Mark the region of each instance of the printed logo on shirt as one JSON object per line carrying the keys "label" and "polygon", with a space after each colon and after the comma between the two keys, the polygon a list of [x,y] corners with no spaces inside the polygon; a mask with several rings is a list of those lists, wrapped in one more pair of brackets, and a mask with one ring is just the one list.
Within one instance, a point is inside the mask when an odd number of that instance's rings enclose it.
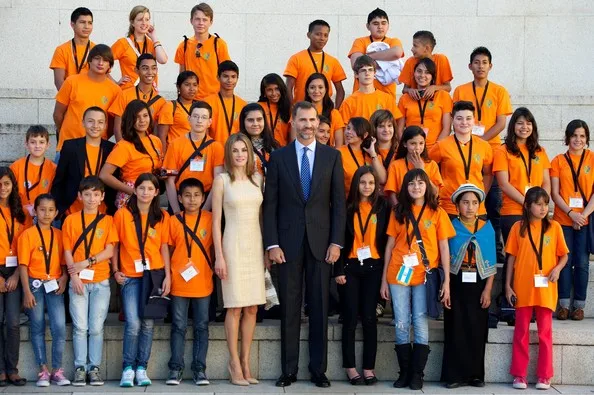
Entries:
{"label": "printed logo on shirt", "polygon": [[233,116],[233,120],[237,120],[239,117],[239,113],[235,112]]}
{"label": "printed logo on shirt", "polygon": [[487,108],[491,108],[493,105],[494,104],[492,100],[491,99],[487,99],[485,103],[485,104]]}
{"label": "printed logo on shirt", "polygon": [[433,109],[435,107],[435,103],[432,101],[430,101],[428,105],[429,110],[430,109]]}
{"label": "printed logo on shirt", "polygon": [[325,64],[324,67],[323,72],[329,72],[330,70],[329,65]]}
{"label": "printed logo on shirt", "polygon": [[381,104],[377,104],[376,106],[376,110],[380,110],[383,109],[382,105]]}
{"label": "printed logo on shirt", "polygon": [[49,187],[49,180],[47,179],[43,179],[41,184],[44,189],[45,189]]}
{"label": "printed logo on shirt", "polygon": [[540,163],[540,158],[539,156],[535,156],[537,157],[533,158],[533,161],[536,163]]}
{"label": "printed logo on shirt", "polygon": [[585,174],[589,174],[591,170],[591,167],[588,165],[587,164],[584,168],[584,172]]}
{"label": "printed logo on shirt", "polygon": [[102,238],[102,237],[105,233],[104,229],[100,228],[97,228],[96,230],[95,237],[98,239]]}
{"label": "printed logo on shirt", "polygon": [[423,224],[425,228],[425,230],[429,229],[432,225],[433,224],[432,220],[425,220],[424,219]]}
{"label": "printed logo on shirt", "polygon": [[200,229],[199,232],[200,238],[205,239],[207,235],[207,233],[208,233],[206,229]]}
{"label": "printed logo on shirt", "polygon": [[152,228],[149,228],[148,232],[148,236],[152,238],[154,238],[156,235],[157,234],[156,229]]}
{"label": "printed logo on shirt", "polygon": [[207,53],[202,54],[202,56],[206,62],[207,61],[210,59],[211,55],[208,51]]}
{"label": "printed logo on shirt", "polygon": [[105,96],[102,96],[101,98],[101,102],[105,105],[107,105],[109,103],[109,99]]}
{"label": "printed logo on shirt", "polygon": [[548,246],[549,245],[551,241],[551,237],[547,235],[545,235],[544,238],[543,243],[544,241],[544,246]]}
{"label": "printed logo on shirt", "polygon": [[373,214],[371,218],[371,220],[370,218],[372,224],[377,224],[377,218],[376,214]]}
{"label": "printed logo on shirt", "polygon": [[473,158],[475,162],[480,163],[482,158],[480,154],[479,155],[478,153],[474,155]]}

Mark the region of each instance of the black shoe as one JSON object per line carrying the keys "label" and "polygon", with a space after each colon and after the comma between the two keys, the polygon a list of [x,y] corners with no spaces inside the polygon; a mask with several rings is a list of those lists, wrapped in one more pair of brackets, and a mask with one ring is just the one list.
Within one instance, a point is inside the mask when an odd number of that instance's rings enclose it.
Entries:
{"label": "black shoe", "polygon": [[365,384],[369,386],[370,385],[375,385],[378,381],[377,377],[375,375],[373,376],[368,376],[364,378],[364,380]]}
{"label": "black shoe", "polygon": [[425,368],[430,350],[428,345],[416,344],[416,342],[413,346],[412,361],[411,365],[412,371],[410,383],[409,388],[413,390],[421,390],[423,386],[424,368]]}
{"label": "black shoe", "polygon": [[453,389],[458,388],[460,387],[460,383],[456,382],[450,382],[452,383],[447,383],[445,386],[445,388],[449,389]]}
{"label": "black shoe", "polygon": [[485,383],[483,380],[479,379],[472,379],[471,381],[470,379],[469,385],[473,387],[485,387]]}
{"label": "black shoe", "polygon": [[320,374],[312,375],[310,381],[313,383],[318,387],[323,388],[327,388],[331,386],[332,385],[324,373]]}
{"label": "black shoe", "polygon": [[357,386],[358,385],[363,385],[365,382],[362,376],[360,375],[359,374],[354,377],[350,378],[347,373],[347,379],[351,385]]}
{"label": "black shoe", "polygon": [[406,344],[396,345],[395,348],[399,365],[399,377],[393,384],[393,388],[404,388],[408,386],[410,382],[410,375],[411,371],[410,366],[411,362],[412,348],[410,343]]}
{"label": "black shoe", "polygon": [[224,322],[226,317],[226,310],[223,310],[223,312],[216,316],[215,321],[216,322]]}
{"label": "black shoe", "polygon": [[276,382],[275,386],[280,387],[284,387],[289,386],[293,383],[297,381],[297,378],[295,374],[282,374]]}
{"label": "black shoe", "polygon": [[11,379],[11,375],[7,375],[7,382],[15,386],[22,386],[26,385],[27,381],[26,378],[21,377],[17,374],[15,374]]}

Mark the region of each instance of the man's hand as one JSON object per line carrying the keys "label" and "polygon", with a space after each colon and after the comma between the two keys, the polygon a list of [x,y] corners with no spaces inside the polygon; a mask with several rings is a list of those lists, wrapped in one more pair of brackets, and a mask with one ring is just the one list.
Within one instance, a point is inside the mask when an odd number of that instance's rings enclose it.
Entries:
{"label": "man's hand", "polygon": [[275,247],[268,250],[268,255],[271,261],[275,262],[277,264],[281,264],[286,262],[285,258],[284,253],[280,247]]}
{"label": "man's hand", "polygon": [[333,264],[339,259],[340,253],[340,249],[337,245],[333,244],[331,244],[328,248],[325,260],[329,264]]}

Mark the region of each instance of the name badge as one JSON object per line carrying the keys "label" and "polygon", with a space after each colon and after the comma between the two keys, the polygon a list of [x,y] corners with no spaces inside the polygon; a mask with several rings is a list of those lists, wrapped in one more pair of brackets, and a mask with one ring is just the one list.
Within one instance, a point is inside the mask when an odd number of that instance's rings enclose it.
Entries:
{"label": "name badge", "polygon": [[203,159],[192,159],[190,163],[190,171],[201,172],[205,171],[204,170],[205,162]]}
{"label": "name badge", "polygon": [[18,261],[16,256],[7,256],[5,260],[5,266],[8,267],[17,267],[18,265]]}
{"label": "name badge", "polygon": [[46,293],[50,293],[58,289],[59,288],[57,280],[53,279],[45,282],[43,284]]}
{"label": "name badge", "polygon": [[529,185],[528,184],[525,188],[524,195],[528,194],[526,193],[534,186]]}
{"label": "name badge", "polygon": [[412,276],[414,270],[410,267],[406,266],[401,266],[401,267],[397,275],[396,280],[399,284],[407,286],[409,285],[411,280]]}
{"label": "name badge", "polygon": [[463,271],[462,274],[462,282],[465,283],[476,283],[477,281],[477,272],[475,271]]}
{"label": "name badge", "polygon": [[472,128],[472,134],[478,136],[483,136],[485,132],[485,126],[483,125],[474,125]]}
{"label": "name badge", "polygon": [[143,265],[142,260],[143,259],[138,259],[134,261],[135,269],[136,273],[141,273],[145,270],[150,270],[150,260],[148,259],[145,260],[145,265]]}
{"label": "name badge", "polygon": [[425,127],[422,127],[422,129],[425,134],[425,136],[428,136],[429,134],[429,129]]}
{"label": "name badge", "polygon": [[365,246],[357,249],[357,255],[358,259],[362,266],[364,260],[372,257],[371,254],[370,246]]}
{"label": "name badge", "polygon": [[83,269],[79,274],[79,278],[83,280],[92,281],[94,277],[94,270],[92,269]]}
{"label": "name badge", "polygon": [[407,254],[403,256],[403,262],[404,266],[409,267],[413,267],[419,265],[418,257],[416,253],[410,253],[412,254]]}
{"label": "name badge", "polygon": [[183,271],[181,271],[181,275],[183,279],[187,282],[188,282],[193,278],[199,274],[199,272],[197,268],[191,263],[193,262],[189,262],[185,267]]}
{"label": "name badge", "polygon": [[572,208],[582,208],[584,207],[583,200],[581,197],[570,197],[569,202],[569,207]]}
{"label": "name badge", "polygon": [[537,288],[547,288],[549,283],[548,277],[547,277],[543,275],[537,274],[538,275],[534,275],[534,286]]}

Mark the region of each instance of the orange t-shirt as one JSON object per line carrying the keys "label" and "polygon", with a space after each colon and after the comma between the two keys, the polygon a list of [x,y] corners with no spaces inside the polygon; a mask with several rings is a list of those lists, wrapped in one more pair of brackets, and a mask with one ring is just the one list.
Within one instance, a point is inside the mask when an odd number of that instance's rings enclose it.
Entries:
{"label": "orange t-shirt", "polygon": [[[496,122],[497,116],[504,115],[509,115],[513,112],[510,97],[506,89],[502,86],[489,81],[490,82],[483,102],[483,96],[485,88],[481,87],[476,87],[476,97],[473,91],[473,82],[466,83],[456,88],[453,95],[453,102],[462,101],[471,101],[475,106],[475,122],[479,125],[485,126],[485,131],[489,130]],[[489,141],[493,149],[497,146],[501,144],[501,140],[498,134]],[[481,111],[480,116],[478,112],[479,106]]]}
{"label": "orange t-shirt", "polygon": [[[82,122],[84,112],[90,107],[97,106],[107,112],[110,107],[120,93],[120,89],[114,82],[107,78],[101,82],[97,82],[89,78],[88,74],[79,74],[68,77],[55,97],[57,102],[67,106],[62,125],[60,128],[59,141],[56,149],[60,151],[64,140],[85,137],[85,131]],[[102,137],[107,139],[107,130]]]}
{"label": "orange t-shirt", "polygon": [[[413,226],[409,223],[407,229],[406,222],[402,224],[396,220],[394,212],[392,212],[390,218],[387,230],[387,235],[394,238],[395,242],[388,267],[386,276],[388,284],[398,284],[396,279],[399,271],[403,264],[403,256],[412,253],[416,253],[419,264],[413,267],[413,272],[409,286],[416,286],[424,283],[425,279],[425,267],[422,260],[422,255],[417,245],[413,230]],[[430,269],[438,267],[440,255],[438,241],[442,240],[446,240],[455,236],[455,231],[445,211],[440,207],[435,211],[426,207],[419,222],[419,229],[429,262]],[[412,206],[412,212],[415,218],[417,218],[422,208],[421,206]],[[409,247],[406,236],[407,232],[409,233],[412,247]]]}
{"label": "orange t-shirt", "polygon": [[[217,93],[220,89],[220,85],[217,76],[218,66],[222,61],[231,60],[229,54],[227,44],[223,39],[210,34],[208,39],[201,43],[202,45],[199,51],[200,56],[196,58],[196,51],[198,43],[196,37],[189,37],[187,41],[182,40],[176,50],[174,61],[181,66],[184,66],[186,70],[192,71],[196,73],[199,79],[198,89],[195,98],[197,100],[202,100],[209,95]],[[216,53],[215,50],[215,39],[216,41]],[[184,41],[186,48],[184,52]]]}
{"label": "orange t-shirt", "polygon": [[334,57],[325,52],[316,53],[307,50],[303,50],[289,57],[283,76],[296,78],[293,95],[293,103],[304,100],[306,89],[305,85],[310,75],[318,72],[324,74],[329,84],[329,96],[332,96],[333,92],[332,83],[340,82],[346,79],[346,75],[339,61]]}
{"label": "orange t-shirt", "polygon": [[[40,167],[30,162],[26,170],[27,157],[22,157],[9,166],[16,176],[19,193],[23,207],[29,205],[33,206],[35,200],[40,194],[50,193],[55,176],[57,165],[47,158]],[[32,218],[29,214],[29,210],[25,209],[26,219],[25,223],[26,227],[33,225]],[[27,193],[26,183],[30,186],[29,193]],[[27,177],[25,177],[25,169],[27,172]]]}
{"label": "orange t-shirt", "polygon": [[[430,57],[436,65],[436,78],[435,85],[441,85],[451,81],[453,77],[449,61],[445,54],[432,54]],[[399,77],[399,81],[416,90],[417,86],[414,76],[414,69],[417,64],[419,59],[410,56],[406,61]]]}
{"label": "orange t-shirt", "polygon": [[339,153],[340,152],[342,160],[344,174],[344,178],[345,190],[347,197],[350,190],[352,179],[355,173],[359,167],[366,165],[371,165],[372,161],[370,155],[365,154],[363,150],[352,150],[353,154],[352,156],[348,145],[344,145],[338,148]]}
{"label": "orange t-shirt", "polygon": [[[219,142],[215,141],[202,151],[201,157],[204,162],[202,171],[192,171],[190,165],[180,174],[176,183],[176,188],[179,188],[180,183],[187,178],[195,178],[201,181],[203,184],[205,192],[210,191],[214,176],[214,168],[224,165],[224,148]],[[189,136],[185,135],[177,139],[170,143],[164,159],[163,166],[164,169],[179,171],[186,161],[195,151]],[[196,148],[200,148],[201,140],[196,140],[194,144]],[[197,156],[194,160],[199,160],[201,156]],[[206,141],[213,140],[209,137]]]}
{"label": "orange t-shirt", "polygon": [[[407,162],[406,158],[400,158],[402,159],[393,160],[388,169],[387,181],[384,187],[384,192],[393,192],[398,194],[401,190],[404,177],[408,171],[414,169],[413,165]],[[437,163],[432,160],[425,164],[424,170],[427,174],[431,182],[440,190],[443,186],[443,181]]]}
{"label": "orange t-shirt", "polygon": [[274,137],[281,147],[287,145],[290,141],[290,122],[284,122],[281,118],[278,112],[278,105],[274,103],[264,102],[259,102],[264,110],[267,122],[270,129],[273,133]]}
{"label": "orange t-shirt", "polygon": [[[547,287],[535,288],[534,283],[534,276],[540,273],[536,254],[529,239],[528,230],[522,238],[520,231],[522,221],[518,221],[511,228],[506,244],[506,253],[515,256],[513,284],[513,289],[517,297],[516,308],[520,307],[537,306],[548,308],[555,311],[557,306],[558,290],[558,282],[549,282]],[[558,262],[558,258],[567,254],[569,250],[566,244],[560,224],[553,220],[549,229],[545,232],[542,251],[542,274],[547,277]],[[542,221],[536,221],[530,224],[530,230],[536,247],[540,249],[540,237],[542,226]]]}
{"label": "orange t-shirt", "polygon": [[62,234],[60,230],[52,227],[54,237],[53,246],[50,246],[51,242],[51,229],[42,229],[42,233],[48,255],[51,249],[49,275],[46,269],[46,264],[40,236],[38,232],[38,228],[35,226],[27,229],[22,233],[18,240],[18,261],[19,265],[28,266],[28,274],[30,278],[45,280],[58,279],[62,274],[62,266],[66,264],[63,259],[63,255]]}
{"label": "orange t-shirt", "polygon": [[77,63],[80,69],[80,73],[84,73],[88,72],[88,63],[87,61],[88,53],[96,44],[90,41],[89,42],[89,46],[87,51],[87,45],[76,45],[76,63],[73,50],[72,49],[72,41],[70,40],[56,47],[56,48],[52,57],[49,68],[53,70],[56,69],[65,69],[65,79],[72,75],[79,74],[77,67]]}
{"label": "orange t-shirt", "polygon": [[[156,57],[156,53],[153,41],[146,35],[144,43],[136,42],[134,36],[120,38],[112,45],[111,49],[113,53],[114,59],[119,61],[121,76],[130,76],[130,81],[120,86],[122,90],[134,87],[139,77],[135,70],[138,57],[143,53],[149,53]],[[155,87],[158,83],[158,76],[156,76],[154,81]],[[139,47],[135,47],[137,43]]]}
{"label": "orange t-shirt", "polygon": [[[575,191],[572,171],[568,162],[564,154],[558,154],[551,163],[550,177],[559,179],[559,192],[565,203],[569,206],[570,198],[578,198],[583,199],[579,189]],[[571,208],[572,211],[581,213],[588,203],[592,195],[592,190],[594,183],[594,154],[589,150],[585,150],[584,160],[578,176],[578,185],[584,193],[586,198],[582,208]],[[573,222],[565,212],[556,205],[555,206],[553,219],[565,226],[572,226]],[[575,155],[569,154],[575,172],[577,172],[581,157],[581,155]]]}
{"label": "orange t-shirt", "polygon": [[[142,272],[136,273],[134,260],[140,260],[141,256],[139,244],[137,237],[134,219],[129,209],[125,207],[116,211],[114,218],[114,224],[120,241],[119,246],[119,269],[126,277],[142,277]],[[161,210],[163,215],[162,221],[157,223],[155,227],[149,227],[145,247],[145,257],[149,264],[150,269],[160,269],[164,267],[164,262],[161,253],[162,244],[169,244],[169,224],[170,218],[166,211]],[[141,214],[141,224],[142,236],[145,237],[147,214]]]}
{"label": "orange t-shirt", "polygon": [[[349,52],[348,57],[350,58],[352,54],[357,52],[365,54],[369,45],[371,44],[372,37],[370,36],[358,37],[360,38],[355,39]],[[396,96],[396,82],[385,86],[376,79],[374,82],[375,89],[381,90],[387,93],[392,95],[395,100]],[[398,47],[403,48],[401,41],[397,38],[384,37],[382,41],[388,44],[390,48]],[[353,92],[357,91],[359,86],[358,79],[355,78],[354,81]],[[404,58],[404,51],[402,56]]]}
{"label": "orange t-shirt", "polygon": [[[15,218],[14,223],[14,229],[12,226],[12,215],[9,207],[4,207],[0,206],[1,213],[0,218],[0,266],[5,266],[7,256],[17,256],[18,248],[18,240],[25,228],[24,224],[19,223]],[[12,243],[9,242],[8,235],[9,231],[13,232]]]}
{"label": "orange t-shirt", "polygon": [[[170,235],[169,240],[170,246],[176,247],[171,257],[171,294],[174,296],[187,297],[204,297],[210,295],[213,290],[212,270],[202,252],[200,248],[190,235],[185,235],[184,227],[177,217],[174,216],[169,218],[170,223],[169,228]],[[200,240],[212,263],[211,249],[212,245],[212,213],[201,209],[200,220],[195,233]],[[188,268],[189,262],[193,264],[198,274],[186,282],[181,274]],[[194,231],[198,215],[186,215],[185,219],[187,226]],[[191,252],[191,258],[188,257],[188,250],[186,242],[186,238],[190,242]]]}
{"label": "orange t-shirt", "polygon": [[[98,176],[100,169],[100,160],[99,156],[100,152],[100,146],[93,146],[87,143],[85,144],[87,157],[90,164],[88,167],[85,163],[85,173],[84,177],[93,175]],[[77,198],[68,209],[66,213],[71,214],[83,210],[83,205],[82,201]],[[105,213],[107,209],[105,202],[102,202],[99,207],[99,212]],[[89,166],[91,167],[92,173],[89,172]]]}
{"label": "orange t-shirt", "polygon": [[[499,171],[504,171],[508,172],[508,179],[511,185],[524,195],[526,186],[542,186],[543,180],[543,173],[552,167],[543,147],[540,151],[535,153],[536,158],[531,159],[532,166],[530,180],[528,176],[527,170],[520,156],[515,156],[507,151],[506,145],[501,145],[494,151],[493,174]],[[501,215],[522,215],[522,205],[514,201],[503,192],[502,205],[500,212]],[[520,151],[524,157],[528,166],[528,151],[525,144],[518,144]]]}
{"label": "orange t-shirt", "polygon": [[164,104],[159,113],[159,117],[158,124],[170,126],[167,135],[167,139],[168,143],[176,139],[189,132],[191,128],[189,121],[189,113],[191,106],[186,107],[181,101],[177,101],[168,101]]}
{"label": "orange t-shirt", "polygon": [[[264,167],[262,161],[256,152],[255,151],[254,153],[254,159],[256,167],[256,171],[261,175],[264,177],[265,176]],[[270,158],[270,153],[267,152],[263,150],[259,152],[262,153],[266,162],[268,162]],[[255,148],[254,147],[254,152],[255,150]]]}
{"label": "orange t-shirt", "polygon": [[371,93],[363,93],[358,90],[344,100],[340,108],[340,113],[345,124],[353,117],[362,117],[369,120],[371,116],[375,111],[383,109],[391,112],[395,119],[401,118],[402,114],[396,105],[395,98],[389,94],[379,90],[377,90]]}
{"label": "orange t-shirt", "polygon": [[[108,157],[105,163],[109,163],[121,169],[121,180],[126,181],[135,182],[136,178],[141,174],[146,173],[150,173],[156,169],[160,169],[162,164],[162,144],[160,139],[152,135],[146,135],[140,139],[142,143],[149,155],[137,151],[133,144],[125,140],[121,140],[117,143]],[[153,144],[150,144],[149,137]]]}
{"label": "orange t-shirt", "polygon": [[[359,206],[361,222],[359,222],[359,217],[357,214],[353,214],[354,231],[354,236],[353,245],[350,253],[349,258],[357,258],[357,249],[369,245],[372,259],[380,259],[380,253],[377,249],[376,244],[377,216],[375,213],[369,217],[372,207],[371,203],[367,202],[361,202]],[[368,217],[370,218],[364,236],[362,233],[362,227],[365,227]]]}
{"label": "orange t-shirt", "polygon": [[[443,128],[442,119],[444,114],[451,114],[453,103],[448,93],[444,91],[436,91],[433,99],[429,101],[425,100],[417,101],[413,99],[407,94],[402,95],[398,103],[398,108],[405,118],[405,126],[415,125],[429,129],[426,138],[426,143],[428,151],[435,143]],[[423,117],[420,116],[423,111]]]}
{"label": "orange t-shirt", "polygon": [[[466,178],[464,162],[461,157],[456,142],[454,135],[450,135],[445,139],[437,142],[429,153],[431,158],[440,165],[444,185],[440,190],[440,206],[449,214],[458,214],[457,210],[455,206],[451,201],[451,196],[458,188],[461,185],[469,182],[477,186],[482,190],[485,190],[483,179],[483,167],[492,165],[493,161],[493,155],[491,147],[489,143],[476,136],[471,136],[472,142],[472,155],[468,179]],[[470,141],[465,144],[459,143],[466,162],[469,159]],[[484,202],[479,206],[479,216],[486,213]]]}
{"label": "orange t-shirt", "polygon": [[152,102],[149,107],[154,123],[158,120],[160,110],[164,107],[167,101],[162,97],[160,97],[156,100],[152,100],[159,96],[158,93],[153,88],[152,93],[145,97],[135,86],[122,90],[108,110],[109,114],[119,117],[122,116],[127,105],[132,101],[136,99],[141,100],[146,103]]}
{"label": "orange t-shirt", "polygon": [[[212,108],[212,122],[210,128],[210,136],[219,142],[224,146],[227,139],[230,135],[239,131],[239,115],[241,111],[247,104],[247,102],[235,94],[233,98],[223,98],[222,100],[218,93],[209,96],[204,99]],[[231,127],[229,130],[229,123],[231,123]]]}
{"label": "orange t-shirt", "polygon": [[[81,242],[75,251],[72,251],[76,243],[83,232],[83,227],[81,217],[82,210],[68,216],[64,221],[62,229],[64,250],[68,250],[72,253],[74,262],[79,262],[89,258],[85,254],[85,241]],[[89,256],[94,256],[103,251],[110,244],[114,245],[119,241],[117,232],[113,223],[113,218],[106,214],[97,224],[94,235],[92,230],[88,232],[86,236],[87,242],[90,242],[90,249]],[[88,268],[94,270],[94,275],[92,281],[82,279],[82,283],[97,283],[110,278],[110,260],[104,260]],[[96,214],[84,214],[85,226],[89,226],[96,219]]]}

